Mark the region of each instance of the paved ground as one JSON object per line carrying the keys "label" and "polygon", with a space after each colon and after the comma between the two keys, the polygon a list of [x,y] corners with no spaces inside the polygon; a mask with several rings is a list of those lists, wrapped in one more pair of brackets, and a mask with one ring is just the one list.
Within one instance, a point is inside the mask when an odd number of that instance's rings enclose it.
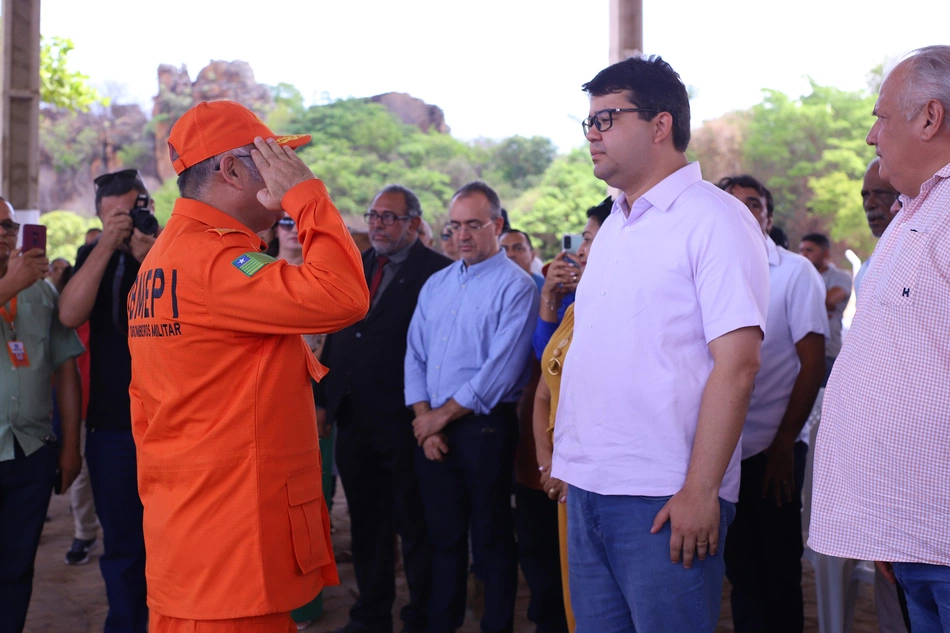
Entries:
{"label": "paved ground", "polygon": [[[89,564],[79,567],[70,567],[64,564],[63,557],[72,541],[72,522],[67,498],[55,497],[50,508],[51,521],[46,526],[38,555],[33,598],[26,626],[26,633],[100,633],[107,609],[103,583],[97,565],[100,549],[96,550]],[[308,633],[326,633],[346,624],[348,610],[356,595],[352,564],[340,563],[341,586],[325,590],[325,615],[307,629]],[[856,609],[854,633],[878,632],[871,587],[862,586]],[[345,501],[339,486],[332,517],[335,526],[334,545],[338,552],[349,548],[348,520],[345,510]],[[805,562],[806,632],[818,632],[813,575],[810,566]],[[525,619],[528,597],[527,588],[522,580],[519,588],[515,633],[530,633],[534,627]],[[732,632],[728,603],[725,598],[718,632]],[[475,633],[480,629],[471,614],[461,631],[465,633]],[[405,581],[400,578],[398,587],[399,601],[394,612],[406,601]]]}

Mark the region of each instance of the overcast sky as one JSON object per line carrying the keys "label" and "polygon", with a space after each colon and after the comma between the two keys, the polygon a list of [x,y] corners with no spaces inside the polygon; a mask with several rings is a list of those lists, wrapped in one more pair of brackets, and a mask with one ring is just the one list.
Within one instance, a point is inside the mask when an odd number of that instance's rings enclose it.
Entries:
{"label": "overcast sky", "polygon": [[[361,97],[392,91],[406,92],[442,108],[455,136],[463,138],[545,135],[565,149],[584,143],[579,122],[587,113],[587,99],[579,88],[608,62],[608,0],[482,0],[473,3],[442,0],[273,0],[264,3],[167,0],[154,4],[123,0],[42,0],[42,34],[70,37],[77,47],[71,54],[72,67],[89,75],[93,83],[124,102],[137,101],[150,110],[158,64],[187,65],[193,79],[210,60],[247,60],[261,83],[287,82],[296,85],[310,102],[318,102],[326,92],[330,98]],[[644,0],[644,48],[667,59],[695,91],[692,125],[759,102],[762,88],[776,88],[797,96],[808,88],[804,76],[845,89],[863,89],[868,70],[894,56],[923,45],[949,43],[950,1],[854,2],[843,0],[755,1]]]}

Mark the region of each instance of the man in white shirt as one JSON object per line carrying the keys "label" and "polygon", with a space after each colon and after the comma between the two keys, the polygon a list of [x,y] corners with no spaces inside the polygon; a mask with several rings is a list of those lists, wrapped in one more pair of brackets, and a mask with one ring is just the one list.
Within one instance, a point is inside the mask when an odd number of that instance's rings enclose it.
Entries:
{"label": "man in white shirt", "polygon": [[826,289],[826,305],[830,331],[830,336],[826,345],[826,373],[824,382],[826,383],[842,345],[842,318],[852,292],[852,277],[849,272],[837,268],[831,260],[830,250],[831,246],[829,238],[821,233],[811,233],[802,237],[799,249],[800,253],[810,261],[820,273]]}
{"label": "man in white shirt", "polygon": [[689,164],[685,154],[690,135],[688,95],[678,75],[661,57],[631,58],[605,69],[583,87],[590,97],[590,115],[583,123],[597,177],[622,192],[598,234],[576,295],[574,340],[563,374],[555,430],[553,477],[567,482],[569,575],[578,632],[713,632],[719,615],[724,564],[721,550],[739,493],[739,439],[756,373],[768,306],[768,259],[760,229],[742,203],[702,179],[698,163]]}
{"label": "man in white shirt", "polygon": [[735,630],[777,633],[801,633],[805,625],[801,583],[803,545],[801,530],[801,495],[808,445],[797,440],[813,406],[825,374],[825,339],[829,331],[823,281],[810,261],[775,244],[769,236],[774,209],[771,192],[749,174],[721,179],[718,186],[745,204],[761,228],[769,252],[770,296],[766,333],[762,345],[762,366],[757,376],[742,436],[741,484],[735,522],[730,526],[725,550],[726,574],[732,586],[731,603]]}

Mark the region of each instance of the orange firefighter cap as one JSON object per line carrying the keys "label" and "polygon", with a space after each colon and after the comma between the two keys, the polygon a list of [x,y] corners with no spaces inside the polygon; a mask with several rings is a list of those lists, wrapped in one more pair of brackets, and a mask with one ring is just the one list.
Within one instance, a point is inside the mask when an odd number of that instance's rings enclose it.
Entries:
{"label": "orange firefighter cap", "polygon": [[177,175],[202,161],[230,150],[252,144],[255,137],[272,138],[279,144],[294,149],[311,141],[311,136],[305,134],[277,136],[251,110],[234,101],[222,100],[197,104],[180,117],[171,129],[168,141],[170,157]]}

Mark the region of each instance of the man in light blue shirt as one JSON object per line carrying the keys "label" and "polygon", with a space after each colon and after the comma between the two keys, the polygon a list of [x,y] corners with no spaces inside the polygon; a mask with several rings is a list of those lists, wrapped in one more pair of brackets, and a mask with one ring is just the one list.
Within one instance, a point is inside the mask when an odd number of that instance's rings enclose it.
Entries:
{"label": "man in light blue shirt", "polygon": [[469,528],[471,532],[474,566],[485,587],[485,610],[480,629],[486,633],[511,631],[517,582],[517,563],[510,504],[514,454],[518,436],[516,404],[530,376],[531,338],[539,307],[539,294],[533,279],[499,249],[498,237],[504,227],[498,195],[485,183],[473,182],[462,187],[453,197],[449,212],[454,238],[462,260],[432,275],[423,288],[409,329],[405,371],[405,399],[415,412],[414,432],[421,448],[415,457],[433,558],[432,594],[430,599],[429,632],[452,632],[463,623],[465,608]]}

